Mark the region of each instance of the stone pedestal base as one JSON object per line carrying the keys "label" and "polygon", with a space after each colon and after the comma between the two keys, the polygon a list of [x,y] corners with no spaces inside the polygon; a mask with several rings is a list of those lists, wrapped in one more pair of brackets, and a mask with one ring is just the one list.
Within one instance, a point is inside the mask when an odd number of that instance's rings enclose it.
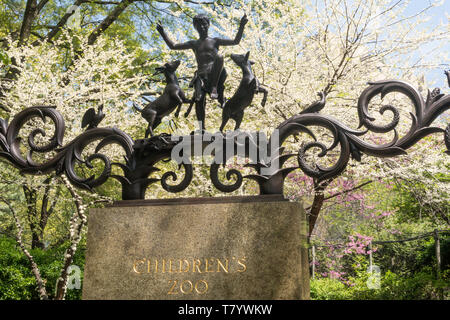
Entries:
{"label": "stone pedestal base", "polygon": [[275,196],[257,196],[253,197],[241,197],[131,201],[120,201],[113,206],[101,209],[91,209],[89,214],[86,262],[83,289],[83,299],[154,299],[158,300],[175,299],[229,300],[240,299],[309,299],[309,273],[306,243],[306,222],[302,204],[285,201]]}

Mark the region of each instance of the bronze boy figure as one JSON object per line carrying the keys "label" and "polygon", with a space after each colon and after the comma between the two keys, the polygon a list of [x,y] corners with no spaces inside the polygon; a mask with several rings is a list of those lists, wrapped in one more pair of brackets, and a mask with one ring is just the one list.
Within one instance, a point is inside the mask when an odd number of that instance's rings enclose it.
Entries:
{"label": "bronze boy figure", "polygon": [[248,21],[246,14],[241,18],[239,29],[234,40],[218,38],[212,38],[208,36],[208,31],[210,24],[209,18],[203,14],[199,14],[193,18],[193,24],[199,34],[199,39],[176,44],[169,38],[160,24],[157,25],[157,29],[170,49],[175,50],[183,50],[192,49],[195,55],[198,69],[192,82],[195,91],[194,96],[197,118],[200,123],[200,129],[205,130],[205,115],[206,93],[209,93],[212,99],[218,99],[219,103],[223,106],[224,100],[223,93],[225,80],[227,75],[224,67],[224,60],[222,55],[218,51],[220,46],[229,46],[239,44],[242,37],[245,25]]}

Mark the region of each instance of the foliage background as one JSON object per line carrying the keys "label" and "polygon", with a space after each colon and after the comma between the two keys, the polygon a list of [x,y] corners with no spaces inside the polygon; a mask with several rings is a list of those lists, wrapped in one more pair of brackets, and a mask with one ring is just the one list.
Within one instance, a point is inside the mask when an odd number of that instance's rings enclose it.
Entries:
{"label": "foliage background", "polygon": [[[240,80],[241,72],[228,58],[230,53],[243,53],[250,50],[256,76],[269,90],[269,99],[265,109],[260,105],[261,97],[257,97],[248,109],[242,127],[245,131],[261,130],[269,134],[283,120],[295,115],[316,99],[316,92],[324,90],[328,92],[328,103],[322,113],[335,117],[352,128],[357,124],[356,99],[369,81],[389,78],[404,79],[418,87],[424,97],[433,86],[445,87],[442,69],[448,68],[449,25],[444,1],[337,0],[321,1],[267,0],[207,1],[79,1],[80,16],[60,29],[54,26],[64,18],[73,1],[45,1],[30,26],[26,28],[27,6],[37,2],[33,0],[0,0],[0,74],[1,78],[0,117],[9,120],[19,111],[34,104],[53,104],[62,112],[67,125],[65,143],[81,132],[80,117],[85,110],[103,103],[107,116],[102,126],[119,126],[134,138],[142,137],[147,123],[131,109],[131,100],[143,105],[140,95],[160,92],[164,85],[160,78],[153,76],[154,68],[167,60],[182,59],[178,72],[181,84],[189,97],[193,94],[188,84],[195,69],[193,52],[171,52],[156,31],[156,22],[160,19],[171,37],[180,42],[196,37],[191,21],[196,12],[205,12],[212,17],[212,35],[233,38],[243,12],[250,18],[242,41],[238,47],[221,48],[229,75],[226,85],[226,97],[232,95]],[[442,238],[442,273],[439,280],[434,272],[433,239],[394,245],[374,246],[374,261],[382,270],[381,289],[373,290],[366,288],[369,240],[395,240],[440,229],[448,229],[450,188],[448,170],[450,165],[440,136],[429,136],[411,149],[408,155],[389,160],[363,156],[361,164],[351,160],[345,173],[327,188],[322,208],[310,242],[325,247],[318,253],[317,278],[311,282],[311,297],[317,299],[441,299],[449,286],[448,269],[448,238]],[[80,298],[80,290],[65,290],[68,264],[84,265],[87,209],[120,198],[120,185],[112,180],[95,189],[94,195],[70,188],[60,176],[31,177],[22,175],[7,163],[0,161],[0,299]],[[192,185],[180,194],[168,194],[157,184],[147,190],[147,198],[206,196],[222,195],[209,182],[207,166],[198,164]],[[290,174],[284,195],[294,201],[303,200],[309,212],[316,195],[314,182],[300,172]],[[390,121],[389,115],[377,115],[381,103],[391,103],[399,107],[401,114],[400,135],[408,130],[411,122],[409,101],[397,94],[375,102],[370,110],[380,123]],[[156,133],[172,132],[173,122],[183,134],[195,130],[193,119],[167,117]],[[222,111],[210,100],[207,109],[207,128],[218,128]],[[247,182],[234,195],[259,193],[255,183]],[[383,143],[393,137],[369,135],[366,139],[373,143]],[[297,151],[305,136],[286,142],[287,147]],[[444,128],[450,118],[447,111],[435,124]],[[121,151],[111,147],[108,152],[115,159],[121,157]],[[38,281],[30,260],[37,265],[42,283]],[[336,158],[332,156],[320,164],[329,166]],[[93,171],[86,174],[101,172],[101,164],[97,162]],[[113,23],[97,32],[109,17]],[[314,129],[327,143],[326,132]],[[51,124],[35,124],[51,132]],[[173,164],[161,164],[162,169],[173,168]],[[31,126],[24,129],[23,136],[31,130]]]}

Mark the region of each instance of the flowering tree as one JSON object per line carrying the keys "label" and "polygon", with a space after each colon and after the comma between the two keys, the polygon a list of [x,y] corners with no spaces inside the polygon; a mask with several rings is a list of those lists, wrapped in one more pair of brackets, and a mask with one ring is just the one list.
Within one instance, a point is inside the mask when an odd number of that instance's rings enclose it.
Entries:
{"label": "flowering tree", "polygon": [[[24,45],[18,46],[16,42],[11,42],[6,53],[9,63],[14,60],[17,77],[5,84],[4,95],[0,102],[15,114],[25,108],[37,105],[52,105],[64,115],[66,124],[65,139],[69,141],[82,132],[81,123],[81,116],[87,108],[103,105],[106,115],[103,126],[115,126],[132,131],[134,124],[132,115],[127,115],[128,101],[136,98],[147,77],[139,72],[133,72],[135,55],[129,52],[121,41],[100,38],[92,45],[88,45],[88,39],[67,36],[56,40],[52,43],[44,42],[39,45]],[[13,184],[19,189],[23,189],[27,205],[24,211],[31,229],[33,247],[44,247],[43,238],[46,225],[55,208],[70,200],[75,204],[70,220],[68,237],[72,243],[65,253],[63,268],[57,286],[55,298],[64,298],[68,270],[86,225],[85,209],[89,206],[111,200],[107,197],[82,195],[68,183],[64,176],[60,179],[53,176],[43,177],[23,177],[1,170],[1,182],[9,191]],[[21,233],[23,228],[20,213],[17,209],[14,213],[14,221],[19,232],[18,241],[29,259],[36,277],[41,297],[46,298],[47,294],[39,276],[39,270],[31,255],[27,253]],[[47,132],[51,132],[53,124],[34,119],[29,126],[24,128],[24,136],[38,126]],[[8,198],[6,194],[0,200],[11,208],[20,208],[21,198]],[[73,47],[74,43],[83,49],[83,55],[77,57],[76,63],[66,68],[64,62],[72,60],[77,53]],[[120,158],[120,149],[109,149],[111,158]],[[45,144],[49,137],[38,135],[35,143]],[[9,65],[2,63],[0,70],[8,70]],[[45,160],[33,155],[33,161]],[[60,191],[65,188],[70,191],[67,195]],[[35,208],[37,203],[42,203],[40,209]]]}
{"label": "flowering tree", "polygon": [[[226,7],[217,14],[207,9],[212,16],[218,16],[217,21],[238,19],[243,11],[247,13],[249,21],[240,45],[242,52],[250,50],[251,59],[255,61],[254,70],[261,83],[269,89],[269,97],[264,109],[256,101],[246,114],[242,129],[265,129],[270,132],[278,122],[273,119],[286,119],[297,113],[310,103],[317,92],[321,91],[327,93],[327,106],[320,112],[332,116],[354,129],[359,119],[355,108],[358,96],[366,86],[366,82],[394,78],[403,78],[421,88],[425,97],[427,88],[418,71],[439,69],[443,61],[448,61],[447,52],[438,50],[449,40],[448,27],[444,24],[431,29],[422,26],[427,19],[427,10],[442,3],[432,3],[416,14],[405,15],[408,1],[332,1],[306,1],[301,8],[296,1],[264,1],[239,1],[234,7]],[[369,181],[395,178],[407,181],[422,181],[426,188],[421,189],[427,194],[422,200],[435,206],[448,203],[450,193],[447,179],[441,178],[448,168],[447,155],[443,154],[444,146],[432,135],[410,150],[408,155],[392,159],[380,159],[365,157],[355,167],[351,162],[349,170],[343,175],[355,181],[351,186],[358,188]],[[392,104],[400,109],[399,135],[405,134],[411,126],[411,104],[409,99],[399,94],[388,94],[382,101],[374,99],[372,106],[377,122],[386,123],[391,118],[387,113],[377,117],[375,112],[381,105]],[[325,198],[342,192],[341,185],[328,183],[321,185],[309,179],[303,179],[302,185],[308,193],[315,194],[310,209],[310,231],[312,231]],[[392,140],[392,133],[381,135],[368,134],[364,137],[369,143],[382,144]],[[216,32],[230,37],[234,34],[233,24],[221,25]],[[229,90],[236,87],[241,74],[231,64],[232,73]],[[301,136],[288,142],[289,147],[297,151],[299,144],[306,142]],[[423,46],[433,47],[433,54],[417,56],[417,51]],[[337,158],[331,156],[317,163],[328,165]],[[324,142],[327,138],[327,132],[318,130],[318,136],[322,136]],[[446,122],[437,120],[435,125],[444,127]],[[324,192],[325,187],[329,187],[327,196]],[[410,61],[418,61],[413,67]]]}

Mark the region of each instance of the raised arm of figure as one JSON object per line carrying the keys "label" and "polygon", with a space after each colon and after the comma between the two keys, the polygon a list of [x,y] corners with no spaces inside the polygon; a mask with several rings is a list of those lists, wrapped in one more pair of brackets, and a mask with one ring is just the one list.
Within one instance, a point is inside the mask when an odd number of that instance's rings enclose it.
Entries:
{"label": "raised arm of figure", "polygon": [[160,23],[158,23],[156,28],[158,32],[159,32],[166,43],[171,50],[182,50],[193,49],[193,41],[190,41],[182,43],[175,43],[169,38],[164,29]]}
{"label": "raised arm of figure", "polygon": [[234,39],[233,40],[229,39],[215,38],[219,46],[227,46],[236,45],[240,43],[243,33],[245,26],[248,21],[246,14],[244,14],[244,15],[241,19],[239,29]]}

